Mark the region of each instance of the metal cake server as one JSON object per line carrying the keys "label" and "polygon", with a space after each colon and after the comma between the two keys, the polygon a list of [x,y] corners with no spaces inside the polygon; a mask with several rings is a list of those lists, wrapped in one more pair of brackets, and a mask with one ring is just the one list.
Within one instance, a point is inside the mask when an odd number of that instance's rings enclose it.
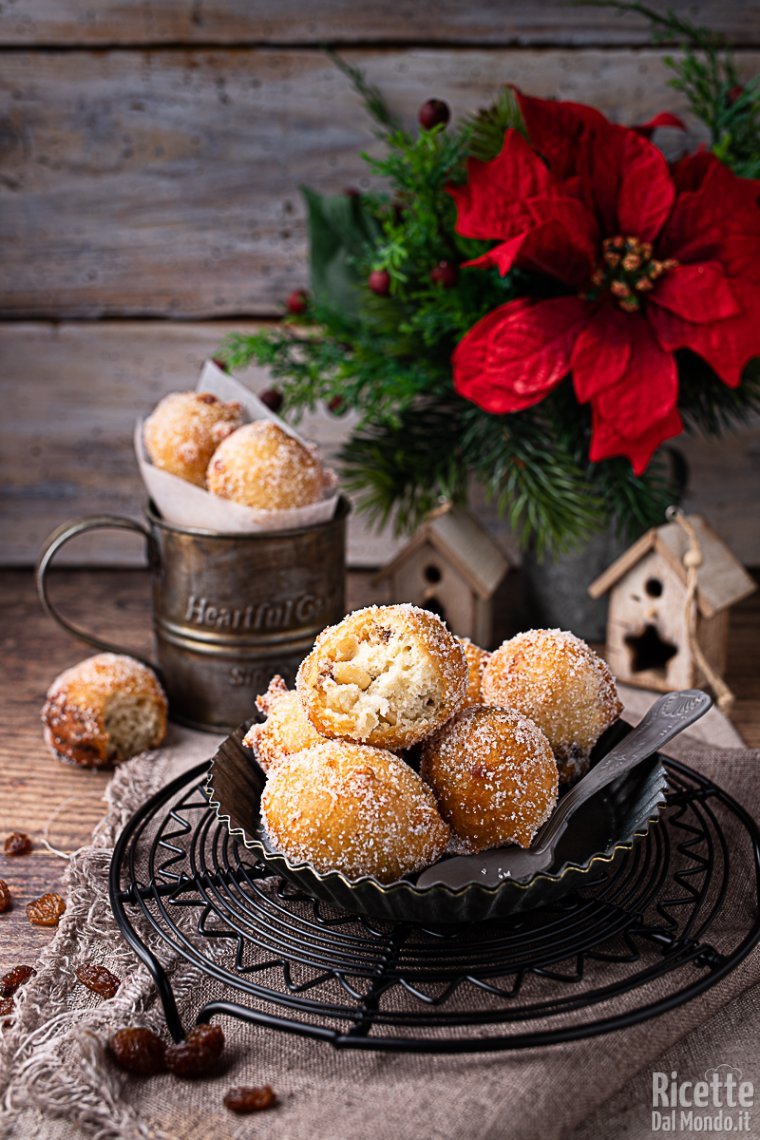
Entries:
{"label": "metal cake server", "polygon": [[438,884],[455,889],[475,883],[488,887],[497,886],[506,879],[522,881],[550,868],[554,860],[556,846],[577,809],[602,789],[650,757],[663,745],[706,713],[712,704],[711,696],[700,690],[685,690],[665,695],[655,702],[637,726],[564,795],[554,813],[538,832],[530,849],[526,850],[516,846],[492,849],[475,855],[453,857],[442,861],[425,870],[417,879],[416,886],[422,888]]}

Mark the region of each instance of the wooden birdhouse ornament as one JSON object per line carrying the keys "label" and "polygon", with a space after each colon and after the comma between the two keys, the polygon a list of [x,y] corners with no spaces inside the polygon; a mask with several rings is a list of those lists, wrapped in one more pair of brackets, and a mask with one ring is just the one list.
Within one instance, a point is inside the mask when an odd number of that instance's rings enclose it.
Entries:
{"label": "wooden birdhouse ornament", "polygon": [[725,670],[730,607],[756,590],[756,584],[730,550],[701,517],[670,510],[667,524],[647,532],[589,586],[588,593],[595,599],[610,591],[606,657],[619,681],[661,692],[711,684],[722,707],[729,707],[733,698],[722,679]]}
{"label": "wooden birdhouse ornament", "polygon": [[499,544],[473,515],[461,508],[446,504],[431,513],[409,542],[386,567],[379,572],[374,580],[391,602],[410,602],[438,613],[454,633],[484,647],[492,646],[502,639],[501,624],[504,608],[506,581],[510,565]]}

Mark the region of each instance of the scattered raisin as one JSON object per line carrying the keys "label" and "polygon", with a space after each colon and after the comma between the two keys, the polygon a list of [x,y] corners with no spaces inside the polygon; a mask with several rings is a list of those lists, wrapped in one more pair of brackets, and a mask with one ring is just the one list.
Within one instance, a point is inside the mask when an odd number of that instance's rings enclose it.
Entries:
{"label": "scattered raisin", "polygon": [[277,1105],[277,1097],[270,1085],[258,1087],[235,1087],[228,1090],[223,1099],[224,1106],[232,1112],[243,1114],[268,1109]]}
{"label": "scattered raisin", "polygon": [[127,1027],[116,1032],[108,1041],[108,1048],[112,1058],[119,1068],[133,1075],[150,1076],[163,1072],[165,1068],[165,1044],[151,1029],[140,1027]]}
{"label": "scattered raisin", "polygon": [[224,1033],[219,1025],[202,1024],[191,1029],[183,1042],[166,1047],[166,1064],[170,1071],[177,1076],[190,1077],[207,1075],[213,1068],[224,1047]]}
{"label": "scattered raisin", "polygon": [[6,882],[0,879],[0,913],[6,912],[11,908],[12,902],[11,892]]}
{"label": "scattered raisin", "polygon": [[75,969],[76,978],[86,987],[105,999],[110,999],[117,993],[121,981],[105,967],[93,962],[85,962]]}
{"label": "scattered raisin", "polygon": [[32,849],[32,842],[29,836],[23,833],[15,832],[6,837],[4,844],[5,855],[16,856],[28,854]]}
{"label": "scattered raisin", "polygon": [[26,965],[18,965],[10,970],[0,978],[0,996],[4,998],[11,996],[32,977],[36,974],[36,970],[30,966]]}
{"label": "scattered raisin", "polygon": [[65,903],[62,897],[56,893],[48,893],[26,905],[26,911],[29,922],[35,925],[47,927],[57,926],[60,919],[65,910]]}
{"label": "scattered raisin", "polygon": [[0,1025],[7,1025],[12,1017],[14,1009],[14,1001],[12,997],[5,998],[0,998]]}

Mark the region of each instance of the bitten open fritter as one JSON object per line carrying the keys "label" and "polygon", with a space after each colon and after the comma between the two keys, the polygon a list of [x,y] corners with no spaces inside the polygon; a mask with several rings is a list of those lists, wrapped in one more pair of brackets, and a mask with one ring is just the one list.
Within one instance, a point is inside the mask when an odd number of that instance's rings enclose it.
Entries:
{"label": "bitten open fritter", "polygon": [[409,747],[434,731],[462,706],[467,689],[467,665],[462,647],[436,614],[407,604],[371,607],[356,611],[321,633],[298,671],[296,686],[312,724],[325,737],[342,738],[393,749]]}

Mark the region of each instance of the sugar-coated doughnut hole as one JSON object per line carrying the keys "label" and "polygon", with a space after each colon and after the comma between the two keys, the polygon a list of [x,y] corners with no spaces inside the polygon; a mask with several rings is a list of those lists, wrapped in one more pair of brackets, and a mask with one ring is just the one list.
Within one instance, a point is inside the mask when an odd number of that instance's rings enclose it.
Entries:
{"label": "sugar-coated doughnut hole", "polygon": [[473,853],[510,844],[529,847],[535,833],[548,818],[556,804],[558,785],[557,765],[549,743],[544,734],[535,724],[516,710],[481,705],[466,708],[423,744],[420,774],[432,787],[442,816],[451,826],[460,850]]}
{"label": "sugar-coated doughnut hole", "polygon": [[144,443],[149,457],[155,466],[200,487],[205,487],[207,466],[214,452],[222,441],[242,424],[242,409],[240,403],[225,403],[211,393],[187,391],[171,393],[162,399],[144,424]]}
{"label": "sugar-coated doughnut hole", "polygon": [[462,646],[467,664],[468,674],[467,692],[463,706],[469,706],[483,703],[482,686],[482,677],[483,671],[490,657],[490,653],[472,642],[469,638],[458,636],[457,640]]}
{"label": "sugar-coated doughnut hole", "polygon": [[488,703],[513,707],[534,721],[545,733],[557,758],[561,784],[574,779],[587,769],[591,750],[600,736],[620,715],[622,707],[612,675],[606,663],[581,639],[569,632],[553,629],[526,631],[505,642],[493,653],[483,672],[483,694]]}
{"label": "sugar-coated doughnut hole", "polygon": [[103,767],[122,762],[143,751],[157,747],[164,741],[167,721],[167,699],[155,674],[144,664],[126,655],[102,653],[83,660],[61,673],[50,686],[42,714],[46,742],[57,758],[88,768]]}
{"label": "sugar-coated doughnut hole", "polygon": [[242,426],[224,440],[213,455],[207,469],[207,487],[213,494],[252,508],[277,510],[303,507],[317,502],[324,497],[326,478],[324,467],[315,452],[271,421],[260,420]]}
{"label": "sugar-coated doughnut hole", "polygon": [[319,872],[339,870],[352,879],[370,875],[386,883],[430,865],[444,853],[450,836],[449,828],[440,817],[432,791],[411,768],[390,752],[364,745],[331,739],[294,754],[273,769],[261,797],[262,820],[273,845],[295,863],[307,862]]}
{"label": "sugar-coated doughnut hole", "polygon": [[258,763],[265,772],[269,772],[273,766],[289,756],[323,740],[314,728],[308,718],[298,695],[294,690],[289,690],[281,676],[275,674],[266,693],[256,698],[256,705],[266,716],[265,722],[253,724],[242,742],[255,750]]}

